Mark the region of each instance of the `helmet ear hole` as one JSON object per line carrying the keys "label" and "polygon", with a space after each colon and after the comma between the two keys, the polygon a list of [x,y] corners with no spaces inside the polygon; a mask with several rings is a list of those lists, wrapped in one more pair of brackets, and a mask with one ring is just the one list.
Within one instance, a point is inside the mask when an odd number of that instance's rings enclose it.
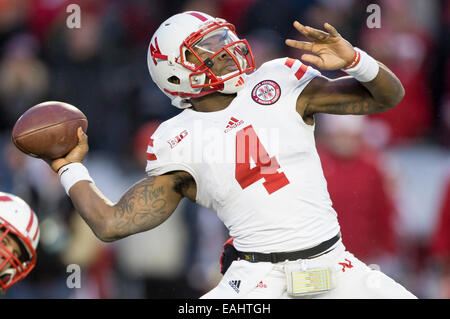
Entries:
{"label": "helmet ear hole", "polygon": [[170,83],[179,85],[180,84],[180,80],[179,78],[175,76],[172,76],[166,80]]}

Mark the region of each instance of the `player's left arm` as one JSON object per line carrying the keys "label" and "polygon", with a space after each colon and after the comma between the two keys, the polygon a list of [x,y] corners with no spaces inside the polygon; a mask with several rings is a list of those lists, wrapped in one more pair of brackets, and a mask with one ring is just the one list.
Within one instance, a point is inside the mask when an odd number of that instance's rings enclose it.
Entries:
{"label": "player's left arm", "polygon": [[[316,113],[345,114],[367,114],[383,112],[393,107],[399,103],[405,94],[404,89],[399,79],[383,63],[377,62],[379,67],[378,72],[374,78],[367,82],[361,82],[351,76],[346,76],[335,79],[330,79],[323,76],[318,76],[309,83],[297,99],[297,111],[305,118],[309,117]],[[295,22],[294,27],[312,42],[286,40],[287,45],[298,49],[302,49],[312,53],[302,54],[301,59],[314,65],[323,70],[335,70],[342,69],[352,63],[356,55],[356,51],[350,43],[341,37],[334,27],[325,22],[324,27],[328,32],[321,31]]]}

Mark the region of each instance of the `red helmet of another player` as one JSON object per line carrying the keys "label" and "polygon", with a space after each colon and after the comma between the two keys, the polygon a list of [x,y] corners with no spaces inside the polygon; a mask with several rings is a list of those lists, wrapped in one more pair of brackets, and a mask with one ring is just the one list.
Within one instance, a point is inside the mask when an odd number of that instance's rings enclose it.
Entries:
{"label": "red helmet of another player", "polygon": [[0,192],[0,291],[5,291],[20,280],[26,277],[35,266],[37,257],[36,250],[38,244],[40,232],[38,219],[36,215],[27,203],[18,197],[8,193]]}

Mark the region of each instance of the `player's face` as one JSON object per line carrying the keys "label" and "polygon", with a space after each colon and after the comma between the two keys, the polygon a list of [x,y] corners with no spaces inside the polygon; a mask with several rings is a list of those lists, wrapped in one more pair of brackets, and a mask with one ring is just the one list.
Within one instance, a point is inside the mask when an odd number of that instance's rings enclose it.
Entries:
{"label": "player's face", "polygon": [[[202,61],[204,61],[215,53],[238,39],[231,31],[226,28],[222,28],[214,31],[207,35],[192,47]],[[210,69],[216,76],[222,76],[238,70],[238,67],[236,63],[227,51],[224,50],[211,58],[213,65]],[[229,51],[239,58],[239,61],[245,60],[241,55],[240,48],[243,44],[237,44],[229,47]],[[188,61],[197,65],[201,63],[197,57],[188,51],[186,57]]]}
{"label": "player's face", "polygon": [[21,250],[19,245],[14,237],[9,234],[4,235],[4,231],[0,229],[0,237],[1,241],[0,250],[0,274],[1,276],[1,272],[7,269],[12,266],[10,262],[5,263],[8,258],[9,255],[11,254],[18,258],[22,257],[21,256]]}

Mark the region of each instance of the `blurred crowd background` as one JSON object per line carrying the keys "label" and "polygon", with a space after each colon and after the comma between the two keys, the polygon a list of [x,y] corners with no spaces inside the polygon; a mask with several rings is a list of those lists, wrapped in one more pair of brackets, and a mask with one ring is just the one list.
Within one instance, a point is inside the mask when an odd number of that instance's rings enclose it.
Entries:
{"label": "blurred crowd background", "polygon": [[[55,175],[42,161],[25,156],[11,144],[11,130],[18,117],[31,106],[47,100],[59,100],[75,105],[88,116],[90,151],[85,163],[100,189],[113,201],[117,201],[126,189],[145,175],[145,151],[149,137],[158,124],[179,112],[151,81],[146,64],[147,46],[154,31],[169,15],[188,10],[198,10],[234,23],[240,37],[248,40],[254,52],[257,66],[271,59],[286,56],[299,58],[302,54],[284,45],[285,38],[301,38],[292,26],[294,19],[320,29],[325,21],[335,26],[342,36],[384,63],[400,78],[406,90],[406,96],[398,106],[385,113],[368,116],[317,116],[317,143],[329,189],[341,225],[344,243],[358,258],[386,273],[421,298],[450,298],[450,1],[429,0],[364,1],[356,0],[138,0],[0,0],[0,190],[18,195],[29,203],[40,217],[41,231],[37,265],[29,277],[10,289],[4,298],[197,298],[216,285],[221,277],[218,259],[228,234],[216,214],[185,200],[168,221],[156,229],[109,244],[99,242],[77,214]],[[70,29],[65,25],[69,14],[66,9],[72,2],[81,6],[81,29]],[[66,282],[70,263],[81,266],[81,288],[69,289]],[[367,21],[371,13],[365,10],[373,2],[381,7],[381,28],[368,28]],[[342,76],[341,72],[323,72],[330,77]]]}

